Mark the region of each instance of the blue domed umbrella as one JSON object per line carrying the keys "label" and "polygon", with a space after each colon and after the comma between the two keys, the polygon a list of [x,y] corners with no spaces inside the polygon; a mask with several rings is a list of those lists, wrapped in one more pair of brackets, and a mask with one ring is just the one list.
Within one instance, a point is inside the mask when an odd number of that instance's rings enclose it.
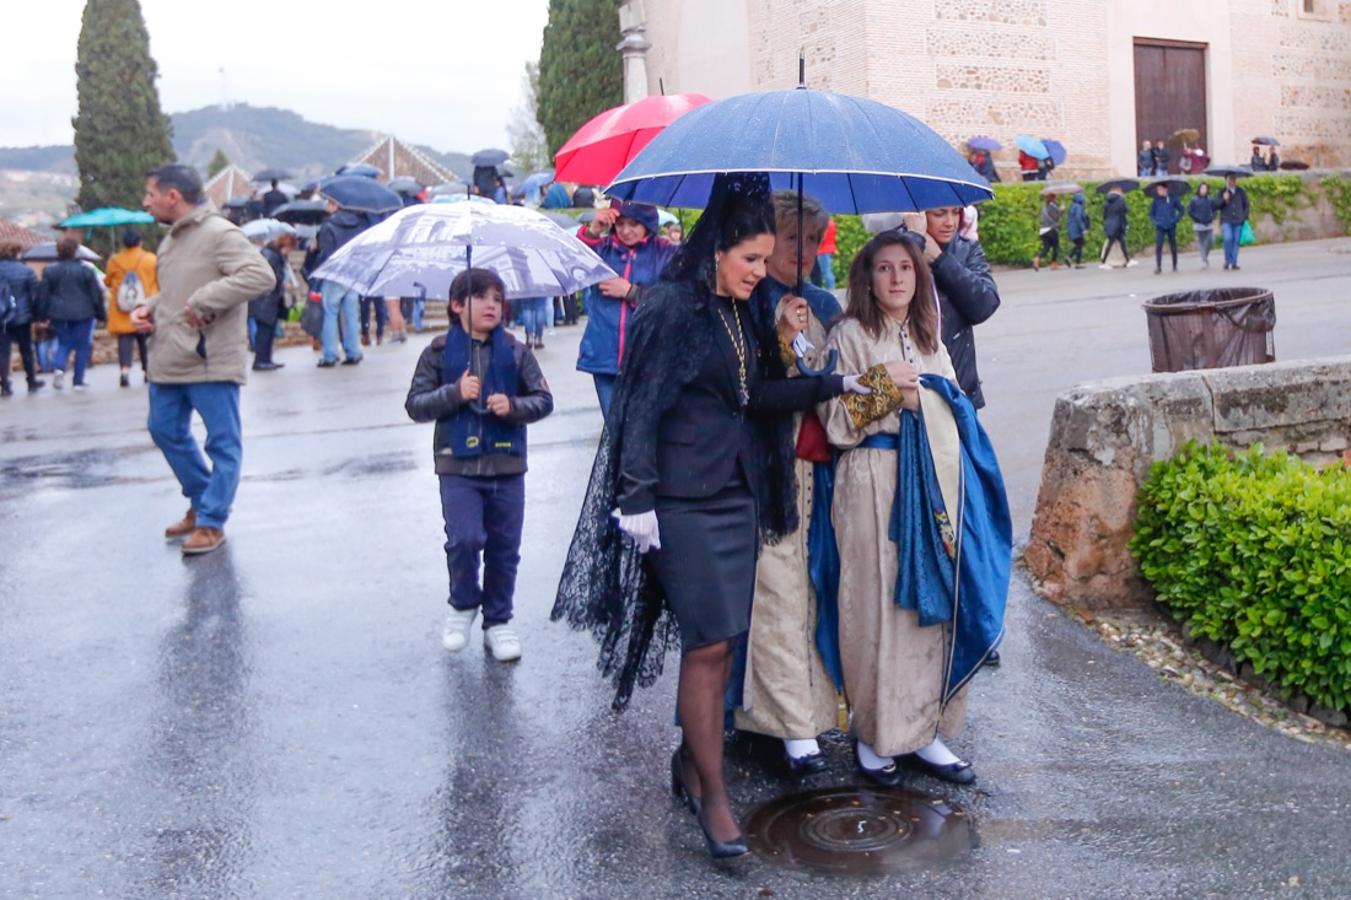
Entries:
{"label": "blue domed umbrella", "polygon": [[994,138],[983,135],[977,135],[967,140],[966,143],[969,148],[973,150],[981,150],[989,152],[994,152],[1002,149],[1002,144]]}
{"label": "blue domed umbrella", "polygon": [[1068,154],[1066,149],[1061,142],[1051,139],[1043,138],[1042,142],[1048,153],[1052,163],[1056,166],[1062,165],[1067,158]]}
{"label": "blue domed umbrella", "polygon": [[380,214],[389,212],[403,208],[403,200],[397,193],[370,178],[358,175],[342,175],[329,178],[321,182],[319,190],[322,196],[332,199],[342,207],[355,211]]}
{"label": "blue domed umbrella", "polygon": [[702,208],[709,197],[715,174],[726,172],[767,172],[773,189],[799,189],[817,199],[828,211],[852,214],[962,206],[992,198],[988,184],[947,141],[921,121],[897,109],[868,99],[801,88],[736,96],[694,108],[661,131],[618,176],[606,192],[616,198],[673,207]]}
{"label": "blue domed umbrella", "polygon": [[[605,192],[616,198],[673,207],[703,208],[709,199],[716,176],[722,173],[766,173],[772,189],[795,189],[798,194],[798,257],[802,258],[802,196],[810,193],[827,211],[854,214],[960,207],[993,198],[988,184],[948,142],[916,117],[870,99],[805,89],[802,59],[799,60],[799,88],[741,95],[697,106],[666,127],[624,168]],[[833,353],[822,370],[810,369],[800,354],[797,367],[807,376],[832,370]],[[800,277],[796,292],[803,293]]]}

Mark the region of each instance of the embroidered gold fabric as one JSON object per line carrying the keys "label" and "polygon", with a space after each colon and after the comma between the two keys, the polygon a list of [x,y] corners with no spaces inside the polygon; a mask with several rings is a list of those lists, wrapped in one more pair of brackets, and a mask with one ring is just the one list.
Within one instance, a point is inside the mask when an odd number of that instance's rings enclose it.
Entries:
{"label": "embroidered gold fabric", "polygon": [[844,405],[856,429],[861,429],[870,422],[883,418],[901,407],[903,399],[900,389],[892,381],[883,364],[877,364],[868,369],[860,378],[860,383],[872,389],[869,395],[847,394],[841,398]]}

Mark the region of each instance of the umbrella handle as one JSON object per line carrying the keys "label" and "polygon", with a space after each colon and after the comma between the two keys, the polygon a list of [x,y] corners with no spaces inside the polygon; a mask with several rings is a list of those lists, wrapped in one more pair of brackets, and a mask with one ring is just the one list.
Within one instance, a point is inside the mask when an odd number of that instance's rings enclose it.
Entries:
{"label": "umbrella handle", "polygon": [[833,348],[828,351],[827,359],[821,368],[817,369],[811,367],[803,356],[797,355],[796,366],[802,375],[808,377],[815,377],[832,374],[836,367],[838,360],[838,351]]}

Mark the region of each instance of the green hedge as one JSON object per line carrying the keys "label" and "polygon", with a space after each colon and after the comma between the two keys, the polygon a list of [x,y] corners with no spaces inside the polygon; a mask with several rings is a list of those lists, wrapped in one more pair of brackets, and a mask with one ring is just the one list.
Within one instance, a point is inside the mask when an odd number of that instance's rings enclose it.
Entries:
{"label": "green hedge", "polygon": [[1175,459],[1155,465],[1141,491],[1131,550],[1162,605],[1195,634],[1228,646],[1235,656],[1283,690],[1298,693],[1329,709],[1340,710],[1351,704],[1351,470],[1339,464],[1320,471],[1285,452],[1265,456],[1260,445],[1237,455],[1217,445],[1206,447],[1191,443]]}

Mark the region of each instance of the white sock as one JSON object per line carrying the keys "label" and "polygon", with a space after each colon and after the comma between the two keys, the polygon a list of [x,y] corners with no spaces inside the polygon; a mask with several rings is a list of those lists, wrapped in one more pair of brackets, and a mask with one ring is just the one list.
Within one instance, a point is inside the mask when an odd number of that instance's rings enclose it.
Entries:
{"label": "white sock", "polygon": [[793,759],[800,759],[821,753],[816,739],[783,739],[786,754]]}
{"label": "white sock", "polygon": [[917,755],[925,761],[933,765],[942,766],[951,765],[962,761],[937,737],[931,744],[917,751]]}
{"label": "white sock", "polygon": [[864,768],[871,770],[882,770],[894,764],[893,758],[880,756],[865,742],[858,740],[857,744],[859,761]]}

